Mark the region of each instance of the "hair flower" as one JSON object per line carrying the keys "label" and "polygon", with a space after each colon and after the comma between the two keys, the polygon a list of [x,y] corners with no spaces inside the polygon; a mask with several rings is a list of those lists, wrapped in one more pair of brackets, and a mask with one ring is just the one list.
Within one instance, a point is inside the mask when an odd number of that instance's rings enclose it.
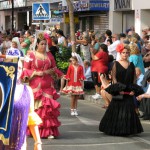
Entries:
{"label": "hair flower", "polygon": [[49,34],[48,33],[44,33],[44,37],[45,39],[49,39]]}
{"label": "hair flower", "polygon": [[38,36],[39,39],[42,40],[44,39],[44,37],[43,33],[39,33]]}
{"label": "hair flower", "polygon": [[121,53],[124,49],[124,45],[125,44],[121,43],[117,45],[116,50],[117,52]]}

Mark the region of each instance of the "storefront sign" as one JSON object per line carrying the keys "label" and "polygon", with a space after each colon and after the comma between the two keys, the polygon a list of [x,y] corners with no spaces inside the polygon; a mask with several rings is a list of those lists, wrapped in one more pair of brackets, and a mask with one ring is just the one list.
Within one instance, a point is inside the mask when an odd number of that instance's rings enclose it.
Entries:
{"label": "storefront sign", "polygon": [[108,12],[109,8],[109,1],[107,0],[90,0],[89,5],[89,10],[94,11],[107,10]]}
{"label": "storefront sign", "polygon": [[[79,1],[74,1],[73,4],[74,9],[75,13],[77,11],[88,11],[89,9],[89,0],[81,0]],[[64,12],[68,12],[68,6],[65,6],[60,3],[59,7],[58,5],[59,9],[60,10]]]}
{"label": "storefront sign", "polygon": [[[69,23],[70,22],[69,15],[70,14],[65,14],[64,21],[65,23]],[[74,15],[74,21],[75,23],[79,23],[79,17],[76,15]]]}
{"label": "storefront sign", "polygon": [[56,10],[52,11],[51,12],[50,10],[51,14],[50,18],[63,18],[63,14],[62,11]]}
{"label": "storefront sign", "polygon": [[[7,9],[13,8],[12,7],[12,1],[11,0],[8,0],[4,1],[0,1],[0,10]],[[26,1],[28,0],[14,0],[14,8],[23,7],[27,6],[26,5]]]}
{"label": "storefront sign", "polygon": [[[77,11],[99,11],[103,10],[108,11],[109,9],[109,0],[81,0],[79,1],[74,1],[73,4],[74,9],[75,13]],[[68,12],[68,7],[66,6],[61,6],[58,8],[64,12]]]}
{"label": "storefront sign", "polygon": [[73,3],[74,9],[74,11],[85,11],[89,10],[89,0],[80,0],[82,1],[75,2]]}
{"label": "storefront sign", "polygon": [[131,0],[114,0],[114,9],[117,10],[131,10],[132,9],[131,6]]}
{"label": "storefront sign", "polygon": [[53,23],[63,22],[63,18],[50,18],[50,22]]}

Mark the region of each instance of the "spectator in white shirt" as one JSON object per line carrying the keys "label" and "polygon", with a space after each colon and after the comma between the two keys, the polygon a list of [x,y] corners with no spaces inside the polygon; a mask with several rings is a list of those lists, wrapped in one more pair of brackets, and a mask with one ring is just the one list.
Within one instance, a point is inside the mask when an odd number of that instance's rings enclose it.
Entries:
{"label": "spectator in white shirt", "polygon": [[107,44],[107,40],[110,39],[111,39],[112,34],[111,30],[106,30],[105,35],[105,39],[106,37],[104,44],[108,45]]}
{"label": "spectator in white shirt", "polygon": [[85,74],[84,74],[86,78],[84,81],[84,88],[87,89],[92,89],[93,88],[94,90],[94,86],[92,78],[91,69],[90,62],[88,60],[84,60],[84,64]]}
{"label": "spectator in white shirt", "polygon": [[58,45],[62,44],[63,46],[67,47],[67,43],[66,38],[64,35],[63,31],[59,29],[56,33],[57,33],[58,41]]}
{"label": "spectator in white shirt", "polygon": [[118,34],[114,34],[113,33],[112,38],[113,43],[109,46],[108,45],[108,49],[109,55],[113,55],[114,59],[116,59],[117,55],[117,53],[116,48],[119,43],[120,45],[119,35]]}

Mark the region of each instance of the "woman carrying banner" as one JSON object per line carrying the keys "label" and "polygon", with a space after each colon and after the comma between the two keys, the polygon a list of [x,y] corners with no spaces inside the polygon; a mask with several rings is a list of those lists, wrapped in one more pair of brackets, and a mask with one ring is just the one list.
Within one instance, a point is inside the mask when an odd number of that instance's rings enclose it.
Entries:
{"label": "woman carrying banner", "polygon": [[12,117],[11,130],[9,140],[9,145],[4,145],[2,144],[0,148],[6,150],[4,149],[21,150],[25,150],[26,148],[26,134],[27,126],[28,126],[31,132],[35,142],[34,146],[34,150],[42,150],[41,144],[42,144],[39,133],[38,126],[38,125],[42,123],[42,121],[38,115],[34,112],[34,99],[32,89],[28,86],[22,83],[20,79],[20,78],[22,71],[22,66],[23,66],[21,61],[18,62],[18,67],[17,80],[14,98],[13,113]]}

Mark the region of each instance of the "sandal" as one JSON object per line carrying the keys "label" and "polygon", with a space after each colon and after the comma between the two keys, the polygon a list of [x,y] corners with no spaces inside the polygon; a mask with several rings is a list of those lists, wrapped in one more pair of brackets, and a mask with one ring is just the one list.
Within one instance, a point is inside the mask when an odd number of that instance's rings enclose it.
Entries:
{"label": "sandal", "polygon": [[40,141],[38,141],[34,143],[34,150],[42,150],[42,142]]}

